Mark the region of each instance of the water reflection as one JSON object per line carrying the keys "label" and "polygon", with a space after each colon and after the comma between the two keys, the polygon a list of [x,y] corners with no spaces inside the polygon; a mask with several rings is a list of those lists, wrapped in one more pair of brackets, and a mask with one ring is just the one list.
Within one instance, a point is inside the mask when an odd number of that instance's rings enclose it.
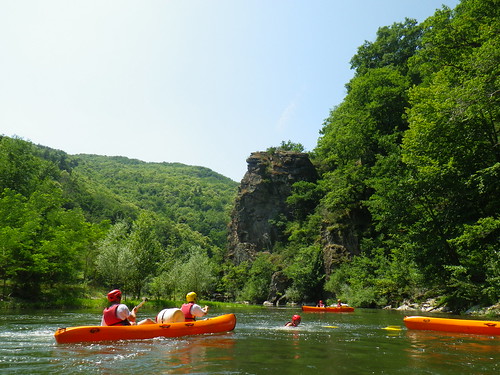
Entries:
{"label": "water reflection", "polygon": [[412,361],[411,366],[419,368],[431,365],[441,365],[446,364],[449,370],[455,368],[462,371],[464,367],[469,368],[472,373],[480,369],[493,367],[497,368],[499,364],[500,340],[494,337],[467,334],[431,331],[418,331],[408,330],[405,335],[411,345],[407,348],[408,358]]}
{"label": "water reflection", "polygon": [[203,373],[212,363],[219,363],[221,366],[226,362],[234,360],[234,352],[235,340],[232,334],[228,334],[193,337],[185,340],[183,344],[169,350],[164,350],[162,354],[164,362],[168,364],[169,368],[169,373],[174,374],[180,374]]}

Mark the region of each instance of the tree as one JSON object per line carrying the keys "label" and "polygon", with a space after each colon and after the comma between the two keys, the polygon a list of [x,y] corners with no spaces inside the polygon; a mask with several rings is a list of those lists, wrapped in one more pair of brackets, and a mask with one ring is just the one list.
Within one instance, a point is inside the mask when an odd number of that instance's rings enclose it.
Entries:
{"label": "tree", "polygon": [[108,289],[121,288],[127,286],[129,271],[130,260],[132,257],[132,253],[128,245],[128,225],[123,222],[119,222],[111,227],[105,238],[98,244],[99,253],[96,259],[96,270],[102,282]]}
{"label": "tree", "polygon": [[413,56],[420,45],[422,30],[421,26],[417,24],[416,20],[406,18],[404,23],[395,23],[391,26],[385,26],[378,29],[376,41],[372,42],[365,41],[362,46],[358,48],[357,54],[351,59],[351,68],[356,69],[356,75],[363,75],[372,70],[383,67],[392,67],[399,70],[405,76],[408,71],[407,61]]}
{"label": "tree", "polygon": [[152,284],[153,291],[158,295],[168,296],[172,298],[183,298],[189,291],[194,291],[200,295],[206,295],[213,291],[215,286],[215,266],[204,250],[199,247],[191,247],[187,260],[178,260],[168,269],[164,270],[159,276],[155,278]]}
{"label": "tree", "polygon": [[289,266],[284,269],[285,274],[292,282],[292,290],[293,290],[300,295],[302,300],[315,300],[321,297],[325,279],[324,268],[321,249],[318,245],[316,245],[298,249]]}
{"label": "tree", "polygon": [[[494,30],[500,31],[499,10],[488,1],[463,1],[454,12],[444,9],[428,20],[424,40],[429,47],[422,50],[415,58],[415,65],[429,74],[424,83],[410,91],[411,107],[408,112],[410,127],[404,138],[402,159],[411,172],[411,179],[406,186],[419,193],[410,205],[421,219],[411,223],[413,239],[423,245],[416,258],[425,268],[429,277],[440,275],[441,284],[445,285],[450,270],[462,263],[465,252],[461,254],[448,241],[460,235],[465,224],[471,224],[491,215],[497,216],[500,199],[498,184],[489,178],[495,175],[498,182],[500,155],[498,145],[500,110],[498,93],[499,87],[500,38]],[[472,269],[466,268],[466,274]]]}
{"label": "tree", "polygon": [[148,279],[156,276],[159,265],[161,247],[154,226],[154,220],[151,214],[142,213],[132,225],[132,230],[129,236],[127,246],[130,250],[130,254],[127,280],[131,290],[138,299],[140,297],[142,288],[147,284]]}
{"label": "tree", "polygon": [[266,151],[268,152],[285,151],[304,152],[304,147],[303,145],[299,143],[295,143],[289,140],[288,142],[282,141],[279,147],[269,147]]}

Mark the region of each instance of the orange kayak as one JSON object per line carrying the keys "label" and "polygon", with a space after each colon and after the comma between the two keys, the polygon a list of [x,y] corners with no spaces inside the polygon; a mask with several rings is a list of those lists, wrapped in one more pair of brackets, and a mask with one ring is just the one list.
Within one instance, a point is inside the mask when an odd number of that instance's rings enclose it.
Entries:
{"label": "orange kayak", "polygon": [[500,321],[494,321],[474,320],[462,319],[438,318],[419,316],[410,316],[404,318],[404,323],[408,329],[419,330],[428,330],[463,333],[493,335],[500,335]]}
{"label": "orange kayak", "polygon": [[354,312],[354,308],[349,306],[343,306],[339,307],[335,306],[324,307],[306,306],[302,306],[302,311],[307,312]]}
{"label": "orange kayak", "polygon": [[236,318],[234,314],[226,314],[220,316],[192,322],[164,323],[165,324],[148,324],[128,326],[85,326],[62,328],[57,329],[54,335],[57,343],[66,343],[85,342],[148,339],[158,337],[177,337],[191,335],[232,331],[236,324]]}

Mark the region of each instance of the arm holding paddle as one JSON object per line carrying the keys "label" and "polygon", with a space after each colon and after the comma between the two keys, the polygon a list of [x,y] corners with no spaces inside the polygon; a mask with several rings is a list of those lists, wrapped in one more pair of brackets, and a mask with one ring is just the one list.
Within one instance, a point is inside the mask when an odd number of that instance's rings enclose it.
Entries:
{"label": "arm holding paddle", "polygon": [[[147,298],[144,297],[142,301],[136,306],[131,310],[129,318],[133,325],[136,321],[137,317],[137,310],[143,306],[146,301],[147,303]],[[136,323],[137,325],[148,324],[153,324],[154,322],[152,319],[148,318]]]}

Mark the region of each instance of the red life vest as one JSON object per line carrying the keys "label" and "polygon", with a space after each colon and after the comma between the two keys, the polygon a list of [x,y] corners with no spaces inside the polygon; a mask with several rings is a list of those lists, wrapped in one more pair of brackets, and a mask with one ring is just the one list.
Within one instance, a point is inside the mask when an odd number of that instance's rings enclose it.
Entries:
{"label": "red life vest", "polygon": [[185,317],[185,321],[195,321],[195,315],[194,317],[191,313],[191,309],[194,304],[194,302],[189,302],[191,303],[183,304],[181,307],[181,311],[183,312]]}
{"label": "red life vest", "polygon": [[120,325],[130,325],[130,322],[126,319],[124,320],[118,319],[116,311],[119,305],[120,304],[114,304],[109,307],[104,309],[103,314],[104,318],[104,322],[109,326]]}

